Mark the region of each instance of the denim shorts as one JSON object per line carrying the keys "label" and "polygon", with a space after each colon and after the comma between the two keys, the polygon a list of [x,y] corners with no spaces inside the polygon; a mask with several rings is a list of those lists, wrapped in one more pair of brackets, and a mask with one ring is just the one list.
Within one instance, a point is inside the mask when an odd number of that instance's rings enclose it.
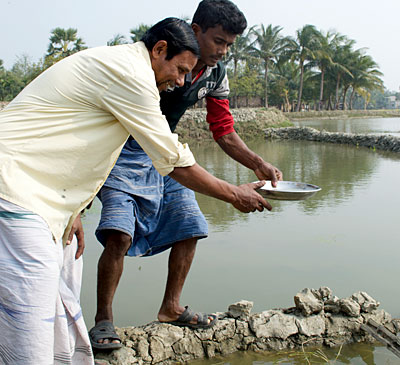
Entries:
{"label": "denim shorts", "polygon": [[129,148],[124,148],[112,172],[106,182],[99,192],[98,197],[102,203],[101,219],[96,232],[97,239],[105,246],[107,230],[115,230],[131,235],[132,243],[127,253],[128,256],[152,256],[169,248],[176,242],[191,238],[205,238],[208,234],[208,226],[204,216],[200,210],[193,191],[183,186],[168,176],[162,177],[153,167],[149,158],[140,147],[131,141]]}

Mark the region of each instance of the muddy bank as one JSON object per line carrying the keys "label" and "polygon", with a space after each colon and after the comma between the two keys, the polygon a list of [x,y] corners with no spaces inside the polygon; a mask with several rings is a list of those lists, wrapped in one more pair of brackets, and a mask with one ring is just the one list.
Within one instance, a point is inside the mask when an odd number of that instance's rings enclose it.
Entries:
{"label": "muddy bank", "polygon": [[[281,111],[273,108],[268,109],[262,108],[241,108],[231,110],[235,123],[234,127],[236,131],[242,138],[247,140],[259,137],[266,128],[275,127],[285,127],[293,125]],[[181,119],[176,130],[182,141],[190,142],[192,140],[200,141],[201,140],[212,140],[212,135],[209,129],[209,125],[206,120],[207,113],[205,109],[188,109]]]}
{"label": "muddy bank", "polygon": [[380,303],[364,292],[357,292],[347,298],[338,299],[327,286],[316,290],[306,288],[294,296],[295,307],[284,309],[270,309],[260,313],[250,314],[254,303],[244,300],[230,305],[227,312],[218,313],[219,321],[212,329],[196,330],[155,322],[139,327],[118,328],[124,347],[109,354],[103,353],[96,354],[96,359],[101,365],[138,364],[174,364],[202,358],[209,358],[219,355],[225,356],[238,351],[254,351],[258,352],[300,348],[304,345],[334,347],[354,342],[374,342],[373,338],[360,327],[370,319],[389,328],[395,333],[399,331],[399,320],[394,319],[382,309],[378,309]]}
{"label": "muddy bank", "polygon": [[340,119],[363,118],[381,118],[400,117],[400,109],[390,109],[385,110],[346,110],[324,111],[293,112],[283,114],[290,120],[322,119]]}
{"label": "muddy bank", "polygon": [[373,149],[395,152],[400,152],[400,138],[389,134],[382,135],[380,134],[359,134],[345,133],[321,131],[308,127],[289,127],[287,128],[272,128],[265,130],[265,138],[278,139],[306,140],[310,141],[330,143],[349,144],[357,147],[361,146]]}

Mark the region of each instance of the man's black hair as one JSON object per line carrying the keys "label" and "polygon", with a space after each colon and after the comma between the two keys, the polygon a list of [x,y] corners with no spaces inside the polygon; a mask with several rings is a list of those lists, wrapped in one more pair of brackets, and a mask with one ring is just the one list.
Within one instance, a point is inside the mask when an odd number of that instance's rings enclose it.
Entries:
{"label": "man's black hair", "polygon": [[199,4],[197,9],[193,17],[192,22],[197,24],[202,28],[202,32],[206,32],[208,28],[212,28],[221,25],[224,31],[234,35],[241,35],[248,25],[245,17],[235,4],[228,0],[202,0]]}
{"label": "man's black hair", "polygon": [[147,49],[151,51],[156,43],[161,40],[167,41],[167,53],[166,60],[170,60],[175,56],[185,51],[189,51],[199,58],[200,56],[200,51],[198,43],[194,33],[190,25],[183,20],[171,17],[163,20],[154,25],[149,29],[146,32],[141,39],[145,44]]}

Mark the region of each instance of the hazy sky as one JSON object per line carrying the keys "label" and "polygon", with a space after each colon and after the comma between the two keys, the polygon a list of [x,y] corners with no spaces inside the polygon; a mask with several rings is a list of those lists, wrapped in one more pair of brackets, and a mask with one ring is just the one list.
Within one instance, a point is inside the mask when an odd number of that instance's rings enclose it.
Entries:
{"label": "hazy sky", "polygon": [[[190,0],[65,0],[0,0],[0,57],[4,62],[6,68],[10,68],[18,56],[25,54],[29,55],[32,61],[38,61],[46,52],[49,42],[50,31],[56,27],[69,28],[78,28],[78,34],[89,47],[105,45],[117,32],[128,37],[130,29],[142,23],[152,24],[168,16],[191,17],[200,1]],[[321,0],[233,0],[246,16],[249,26],[260,24],[269,24],[283,26],[282,34],[294,36],[296,30],[307,24],[314,24],[318,29],[326,31],[333,29],[355,40],[357,48],[366,47],[368,52],[378,64],[384,74],[383,79],[388,89],[398,91],[400,87],[400,0],[335,0],[331,1]]]}

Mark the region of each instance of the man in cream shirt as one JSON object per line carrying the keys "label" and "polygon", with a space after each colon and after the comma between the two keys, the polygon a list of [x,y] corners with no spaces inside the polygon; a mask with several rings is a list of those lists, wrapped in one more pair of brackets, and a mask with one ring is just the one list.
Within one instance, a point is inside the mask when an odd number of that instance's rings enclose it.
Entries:
{"label": "man in cream shirt", "polygon": [[[0,360],[6,364],[35,364],[68,363],[93,364],[93,356],[79,303],[83,242],[83,236],[79,214],[94,197],[104,182],[129,135],[133,136],[149,156],[160,175],[169,175],[189,188],[231,203],[242,212],[271,209],[270,205],[255,191],[263,182],[236,187],[212,176],[197,164],[187,145],[182,145],[170,129],[159,108],[159,91],[183,84],[184,75],[192,70],[198,59],[199,49],[193,33],[186,23],[174,18],[169,18],[151,27],[147,42],[111,47],[100,47],[82,51],[59,62],[46,71],[24,89],[0,114],[0,278]],[[74,232],[79,238],[63,249],[62,242],[70,243]]]}

